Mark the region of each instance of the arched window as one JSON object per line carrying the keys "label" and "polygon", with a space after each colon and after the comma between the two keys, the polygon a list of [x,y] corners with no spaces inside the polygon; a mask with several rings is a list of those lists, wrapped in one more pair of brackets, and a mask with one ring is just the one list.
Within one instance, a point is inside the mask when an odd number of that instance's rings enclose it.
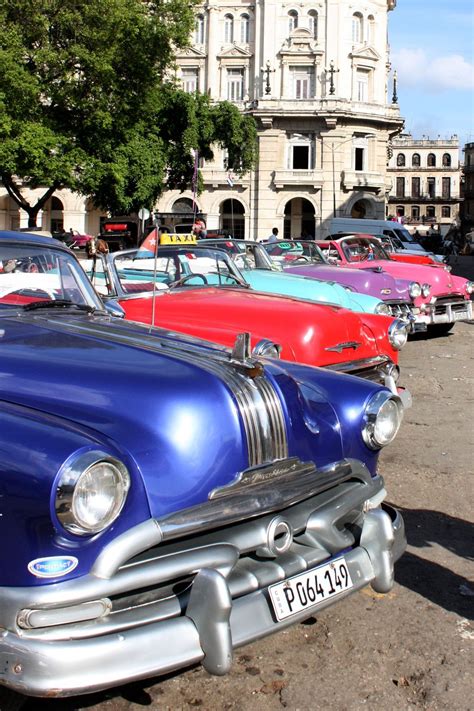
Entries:
{"label": "arched window", "polygon": [[442,159],[442,163],[443,167],[451,167],[452,163],[451,155],[448,153],[444,153]]}
{"label": "arched window", "polygon": [[204,44],[204,16],[199,14],[196,18],[195,27],[195,34],[194,38],[195,44]]}
{"label": "arched window", "polygon": [[352,40],[354,44],[360,44],[363,40],[363,19],[361,13],[354,13],[352,20]]}
{"label": "arched window", "polygon": [[427,155],[427,166],[430,167],[435,167],[436,165],[436,158],[435,154],[431,153]]}
{"label": "arched window", "polygon": [[317,11],[314,10],[310,10],[308,14],[309,18],[309,29],[314,39],[318,39],[318,15]]}
{"label": "arched window", "polygon": [[249,15],[243,14],[240,18],[240,42],[243,44],[248,44],[250,36],[250,20]]}
{"label": "arched window", "polygon": [[406,161],[405,156],[403,153],[398,153],[396,161],[397,167],[403,167],[406,165]]}
{"label": "arched window", "polygon": [[415,167],[420,167],[421,163],[420,156],[418,153],[414,153],[412,157],[412,166]]}
{"label": "arched window", "polygon": [[224,18],[224,39],[225,43],[232,43],[234,40],[234,20],[232,15],[226,14]]}
{"label": "arched window", "polygon": [[370,15],[369,15],[367,19],[366,32],[366,42],[371,45],[374,41],[375,35],[375,21],[374,16]]}
{"label": "arched window", "polygon": [[288,12],[288,23],[289,33],[290,33],[295,29],[298,27],[298,13],[294,10],[292,10]]}

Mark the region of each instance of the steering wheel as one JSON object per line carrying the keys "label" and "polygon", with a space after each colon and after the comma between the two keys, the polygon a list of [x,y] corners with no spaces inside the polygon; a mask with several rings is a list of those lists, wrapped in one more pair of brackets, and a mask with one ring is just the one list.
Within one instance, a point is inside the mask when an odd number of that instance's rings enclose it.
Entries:
{"label": "steering wheel", "polygon": [[196,277],[202,280],[204,284],[208,285],[209,283],[205,275],[201,273],[191,273],[185,275],[171,284],[170,286],[173,287],[184,285],[189,280]]}

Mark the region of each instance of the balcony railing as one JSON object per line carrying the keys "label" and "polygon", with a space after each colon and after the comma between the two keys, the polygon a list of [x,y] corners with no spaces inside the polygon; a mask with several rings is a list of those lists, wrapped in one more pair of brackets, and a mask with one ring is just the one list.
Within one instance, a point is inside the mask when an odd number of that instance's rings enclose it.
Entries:
{"label": "balcony railing", "polygon": [[320,170],[308,169],[288,169],[284,170],[276,170],[273,174],[273,182],[276,188],[280,189],[289,186],[309,186],[321,189],[324,181],[323,176],[323,172]]}
{"label": "balcony railing", "polygon": [[378,172],[356,171],[342,171],[342,183],[345,188],[349,189],[365,187],[369,189],[381,190],[385,190],[385,176]]}

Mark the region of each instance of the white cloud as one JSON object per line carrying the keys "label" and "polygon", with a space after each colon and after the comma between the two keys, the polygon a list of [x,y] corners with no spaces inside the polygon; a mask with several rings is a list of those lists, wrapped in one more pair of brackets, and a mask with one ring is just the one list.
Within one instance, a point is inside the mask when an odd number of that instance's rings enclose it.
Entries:
{"label": "white cloud", "polygon": [[423,49],[402,49],[392,54],[392,67],[397,70],[399,82],[405,86],[413,87],[417,86],[422,87],[424,92],[436,92],[442,90],[474,90],[474,65],[458,54],[451,54],[443,56],[431,56]]}

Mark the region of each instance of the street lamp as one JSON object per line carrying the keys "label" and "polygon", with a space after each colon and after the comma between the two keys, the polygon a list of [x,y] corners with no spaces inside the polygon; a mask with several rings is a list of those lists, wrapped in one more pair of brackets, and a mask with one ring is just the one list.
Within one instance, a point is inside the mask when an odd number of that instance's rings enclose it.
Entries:
{"label": "street lamp", "polygon": [[[336,144],[333,142],[330,144],[328,144],[332,154],[332,181],[333,203],[333,218],[337,217],[336,216],[336,195],[335,172],[335,151],[343,145],[354,140],[355,136],[351,136]],[[377,135],[374,133],[368,133],[355,137],[364,139],[371,138],[375,137]]]}

